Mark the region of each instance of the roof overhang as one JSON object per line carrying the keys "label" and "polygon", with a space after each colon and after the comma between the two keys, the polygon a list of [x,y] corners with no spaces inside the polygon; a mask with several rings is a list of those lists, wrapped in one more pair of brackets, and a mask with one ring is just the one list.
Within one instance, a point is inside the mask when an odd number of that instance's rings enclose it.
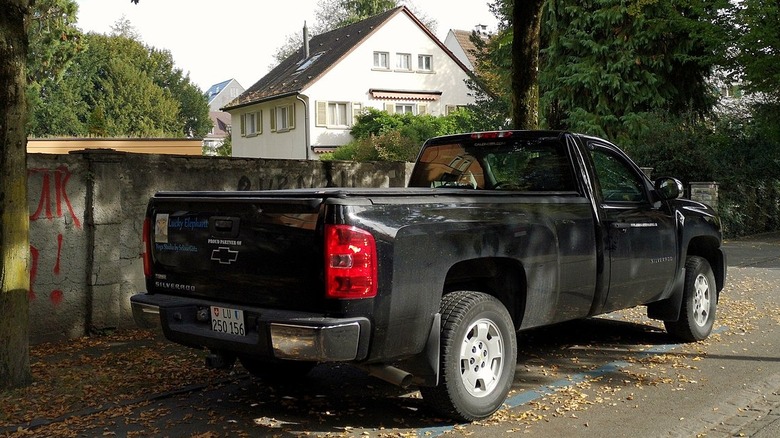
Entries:
{"label": "roof overhang", "polygon": [[298,90],[293,91],[275,95],[269,96],[255,100],[251,100],[246,102],[241,103],[237,103],[233,105],[232,102],[225,106],[219,109],[220,111],[227,112],[238,109],[258,104],[265,103],[269,101],[290,97],[293,97],[301,94],[302,93]]}
{"label": "roof overhang", "polygon": [[369,93],[372,98],[377,99],[402,100],[410,100],[433,101],[437,100],[441,97],[442,91],[422,91],[400,90],[376,89],[369,89]]}

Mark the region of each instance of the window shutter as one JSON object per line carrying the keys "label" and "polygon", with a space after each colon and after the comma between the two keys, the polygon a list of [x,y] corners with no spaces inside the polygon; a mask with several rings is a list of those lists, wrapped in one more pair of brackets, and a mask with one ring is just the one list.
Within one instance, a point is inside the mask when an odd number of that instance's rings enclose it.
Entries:
{"label": "window shutter", "polygon": [[317,101],[316,103],[315,126],[327,126],[327,105],[328,105],[327,101]]}
{"label": "window shutter", "polygon": [[258,134],[262,134],[263,128],[263,123],[262,110],[259,110],[256,114],[256,131]]}
{"label": "window shutter", "polygon": [[355,125],[357,122],[357,118],[360,114],[362,110],[362,103],[358,102],[353,102],[350,107],[351,114],[348,115],[350,122],[351,120],[351,125]]}
{"label": "window shutter", "polygon": [[418,115],[424,115],[428,114],[428,105],[426,104],[418,104],[418,109],[417,107],[418,112]]}
{"label": "window shutter", "polygon": [[385,106],[385,111],[390,114],[394,114],[395,110],[395,105],[392,103],[385,103],[384,108]]}
{"label": "window shutter", "polygon": [[241,114],[240,117],[240,134],[241,136],[245,136],[246,131],[245,130],[245,122],[246,114]]}
{"label": "window shutter", "polygon": [[287,128],[291,130],[295,128],[295,107],[294,105],[290,105],[288,106],[287,117]]}
{"label": "window shutter", "polygon": [[276,107],[270,109],[270,128],[271,132],[276,132]]}

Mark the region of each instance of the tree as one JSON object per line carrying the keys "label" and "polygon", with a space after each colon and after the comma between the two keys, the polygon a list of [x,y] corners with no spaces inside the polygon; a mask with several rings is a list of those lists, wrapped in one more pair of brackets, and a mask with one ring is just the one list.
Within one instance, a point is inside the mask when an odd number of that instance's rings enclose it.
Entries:
{"label": "tree", "polygon": [[[37,136],[81,136],[101,134],[107,136],[201,137],[211,129],[207,101],[200,89],[175,66],[170,52],[149,47],[135,39],[121,36],[131,32],[125,22],[121,33],[113,36],[94,34],[83,35],[80,39],[82,47],[57,78],[47,81],[31,109],[30,134]],[[98,130],[95,122],[101,122]]]}
{"label": "tree", "polygon": [[489,120],[494,129],[505,127],[504,120],[508,117],[512,126],[517,129],[536,129],[539,123],[539,88],[538,83],[542,9],[546,0],[517,1],[513,0],[495,0],[489,6],[499,21],[497,33],[486,42],[473,36],[472,40],[477,48],[476,82],[472,88],[478,101],[471,108],[482,115],[483,120]]}
{"label": "tree", "polygon": [[25,26],[31,5],[31,0],[5,0],[0,3],[0,132],[2,139],[0,147],[0,215],[0,316],[0,389],[27,385],[31,380],[29,357],[28,295],[29,286],[29,227],[27,191],[26,138],[25,67],[28,43]]}
{"label": "tree", "polygon": [[637,133],[646,127],[645,118],[654,111],[665,111],[674,114],[705,115],[710,109],[715,100],[707,81],[725,49],[726,32],[720,21],[722,11],[728,8],[728,0],[645,0],[634,2],[607,0],[595,2],[572,2],[568,0],[548,0],[545,16],[544,31],[545,46],[540,80],[543,115],[548,126],[555,129],[569,129],[619,139]]}
{"label": "tree", "polygon": [[735,66],[742,80],[747,91],[763,93],[780,103],[780,36],[780,5],[777,1],[753,0],[744,0],[738,3],[735,15],[735,21],[737,29]]}
{"label": "tree", "polygon": [[467,107],[481,123],[477,130],[489,130],[504,129],[511,125],[511,108],[512,104],[511,93],[512,64],[511,50],[513,37],[511,4],[497,2],[490,5],[491,10],[498,19],[498,26],[494,35],[484,36],[473,31],[470,39],[475,48],[473,54],[475,58],[473,77],[467,80],[467,84],[476,101]]}
{"label": "tree", "polygon": [[512,10],[513,25],[512,54],[512,77],[511,81],[512,99],[512,116],[513,124],[516,129],[536,129],[538,125],[539,91],[538,83],[539,67],[540,32],[542,10],[544,0],[514,0],[514,6]]}
{"label": "tree", "polygon": [[[27,33],[29,41],[29,48],[27,58],[27,95],[28,103],[31,108],[38,108],[56,88],[62,74],[73,58],[83,47],[81,31],[75,26],[78,5],[72,0],[37,0],[30,11]],[[65,111],[77,102],[64,102],[61,108],[49,108],[47,112],[60,115],[65,118],[69,116],[71,112]],[[30,116],[30,122],[34,125],[38,120]]]}
{"label": "tree", "polygon": [[132,24],[123,14],[111,27],[111,31],[110,36],[119,36],[138,41],[142,41],[140,35],[137,30]]}

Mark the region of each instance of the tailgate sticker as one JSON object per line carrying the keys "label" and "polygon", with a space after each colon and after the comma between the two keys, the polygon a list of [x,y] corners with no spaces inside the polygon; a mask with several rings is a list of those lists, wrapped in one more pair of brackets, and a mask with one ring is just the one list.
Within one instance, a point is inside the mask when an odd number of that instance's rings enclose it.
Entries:
{"label": "tailgate sticker", "polygon": [[198,252],[198,247],[189,244],[169,243],[155,243],[155,249],[158,251],[164,251],[187,252]]}
{"label": "tailgate sticker", "polygon": [[155,242],[160,243],[168,243],[168,230],[169,214],[157,214],[155,217]]}
{"label": "tailgate sticker", "polygon": [[225,245],[241,246],[242,244],[242,240],[222,239],[209,238],[207,241],[208,244]]}

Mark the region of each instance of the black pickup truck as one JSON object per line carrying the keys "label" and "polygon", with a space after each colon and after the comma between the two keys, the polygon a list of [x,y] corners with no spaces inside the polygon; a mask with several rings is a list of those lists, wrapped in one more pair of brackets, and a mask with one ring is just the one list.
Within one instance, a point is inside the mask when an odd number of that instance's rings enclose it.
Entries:
{"label": "black pickup truck", "polygon": [[476,420],[490,415],[502,406],[514,378],[517,356],[517,331],[643,305],[651,318],[663,320],[668,332],[683,341],[698,341],[710,335],[726,273],[719,217],[709,206],[681,198],[682,183],[666,176],[653,182],[616,146],[599,138],[564,132],[502,130],[431,138],[423,145],[407,188],[373,189],[335,188],[232,192],[161,192],[149,201],[144,227],[146,292],[131,296],[134,318],[141,327],[160,326],[168,340],[209,351],[205,361],[213,367],[231,367],[237,358],[251,374],[279,379],[304,374],[318,363],[339,362],[360,366],[370,374],[400,385],[417,385],[431,407],[455,419]]}

